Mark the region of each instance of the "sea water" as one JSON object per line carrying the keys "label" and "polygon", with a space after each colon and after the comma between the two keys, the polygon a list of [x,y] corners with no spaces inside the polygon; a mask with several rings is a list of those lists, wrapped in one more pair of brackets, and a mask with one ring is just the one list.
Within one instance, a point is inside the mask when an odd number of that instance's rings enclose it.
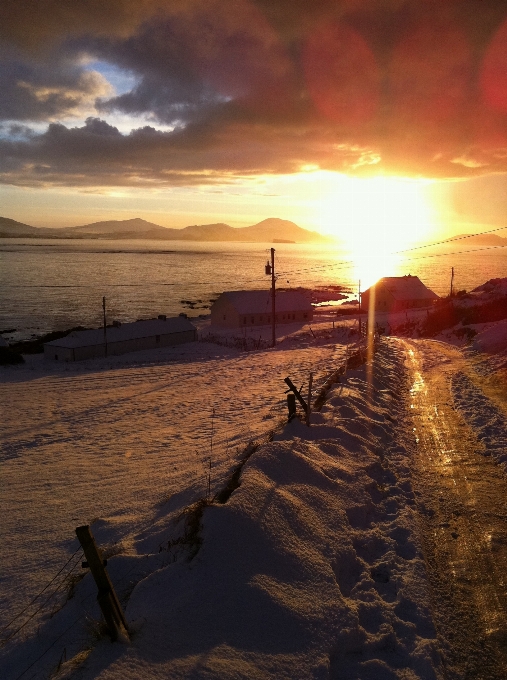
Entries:
{"label": "sea water", "polygon": [[[62,330],[76,326],[94,327],[102,324],[102,297],[106,297],[107,319],[125,322],[165,314],[169,316],[185,312],[192,316],[209,313],[210,302],[225,290],[269,288],[271,279],[265,273],[265,265],[270,255],[270,247],[275,246],[275,267],[278,287],[342,285],[355,296],[361,275],[352,256],[335,244],[275,244],[132,240],[0,239],[0,330],[8,340],[18,340],[55,330]],[[455,271],[454,290],[469,290],[491,278],[507,275],[507,248],[476,249],[459,241],[438,249],[412,251],[393,258],[378,254],[371,262],[371,270],[387,276],[418,275],[425,284],[440,296],[449,293],[451,268]],[[368,276],[368,261],[362,261],[363,290]]]}

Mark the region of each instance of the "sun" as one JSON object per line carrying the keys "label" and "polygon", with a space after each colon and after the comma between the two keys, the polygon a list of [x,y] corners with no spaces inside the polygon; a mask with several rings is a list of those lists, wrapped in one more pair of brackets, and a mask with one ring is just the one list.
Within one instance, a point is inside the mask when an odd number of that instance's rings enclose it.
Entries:
{"label": "sun", "polygon": [[403,260],[403,256],[397,253],[426,238],[435,228],[434,210],[427,192],[429,181],[386,177],[362,179],[337,175],[327,195],[323,195],[319,206],[321,228],[341,240],[353,263],[355,279],[360,279],[363,290],[383,276],[395,275]]}

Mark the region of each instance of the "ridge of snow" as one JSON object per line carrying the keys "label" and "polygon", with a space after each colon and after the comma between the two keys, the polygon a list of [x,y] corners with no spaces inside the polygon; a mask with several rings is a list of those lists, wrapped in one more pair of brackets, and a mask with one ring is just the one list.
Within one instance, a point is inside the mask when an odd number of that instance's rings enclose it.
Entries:
{"label": "ridge of snow", "polygon": [[484,394],[462,371],[453,376],[451,387],[454,403],[458,411],[462,413],[465,419],[475,430],[479,440],[484,446],[484,455],[492,456],[502,469],[507,473],[507,419],[504,413],[489,400]]}

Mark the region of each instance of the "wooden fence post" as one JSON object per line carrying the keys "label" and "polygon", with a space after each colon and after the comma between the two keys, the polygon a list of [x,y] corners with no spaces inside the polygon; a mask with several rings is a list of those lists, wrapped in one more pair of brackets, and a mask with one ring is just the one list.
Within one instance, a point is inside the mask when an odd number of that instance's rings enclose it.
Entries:
{"label": "wooden fence post", "polygon": [[313,379],[313,375],[311,371],[309,376],[308,395],[307,403],[306,418],[306,423],[309,428],[310,425],[311,407],[312,389]]}
{"label": "wooden fence post", "polygon": [[287,396],[288,416],[288,420],[290,423],[296,414],[296,396],[291,391]]}
{"label": "wooden fence post", "polygon": [[308,410],[307,404],[301,395],[299,390],[295,387],[290,378],[286,377],[285,379],[284,377],[284,382],[288,385],[289,389],[293,392],[295,396],[301,405],[305,413],[306,414]]}
{"label": "wooden fence post", "polygon": [[106,621],[112,642],[116,640],[121,632],[128,637],[128,629],[125,617],[104,564],[102,557],[92,534],[89,525],[76,527],[76,534],[82,547],[89,567],[98,589],[98,594],[97,599],[102,612]]}

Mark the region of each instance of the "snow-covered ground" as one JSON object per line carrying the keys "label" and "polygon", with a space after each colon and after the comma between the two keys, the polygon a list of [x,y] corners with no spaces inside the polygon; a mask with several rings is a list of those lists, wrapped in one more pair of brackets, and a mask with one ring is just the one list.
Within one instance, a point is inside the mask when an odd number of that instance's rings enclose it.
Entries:
{"label": "snow-covered ground", "polygon": [[[29,525],[15,516],[15,497],[32,494],[32,522],[54,495],[58,501],[48,514],[54,524],[45,530],[62,549],[51,565],[53,571],[72,548],[68,536],[75,525],[98,518],[91,526],[99,543],[113,553],[108,569],[124,603],[132,635],[131,643],[114,645],[102,638],[96,643],[99,614],[89,576],[75,586],[74,596],[51,618],[42,618],[37,636],[15,636],[5,649],[3,664],[8,677],[15,678],[35,660],[30,672],[42,677],[60,665],[60,678],[78,666],[81,677],[127,678],[152,677],[244,677],[303,678],[307,677],[428,678],[441,676],[422,557],[415,529],[414,499],[410,479],[410,428],[396,421],[406,419],[403,353],[386,342],[375,364],[373,383],[367,387],[365,366],[347,373],[346,382],[335,386],[321,412],[313,414],[311,428],[295,420],[253,453],[243,468],[241,484],[226,503],[204,507],[198,538],[185,539],[185,517],[177,519],[182,507],[204,494],[203,474],[191,453],[200,445],[203,456],[210,448],[210,404],[228,414],[227,437],[252,420],[251,432],[241,434],[242,442],[277,423],[284,414],[281,380],[288,374],[299,384],[311,369],[320,381],[343,363],[345,345],[323,345],[310,348],[267,351],[239,355],[199,356],[217,348],[203,343],[179,351],[192,353],[192,361],[96,371],[68,367],[75,373],[22,379],[23,371],[11,372],[11,442],[19,440],[19,450],[11,449],[9,481],[19,480],[6,511],[13,515],[8,525],[10,582],[25,578],[24,599],[49,579],[33,580],[43,543]],[[221,437],[217,417],[214,451],[213,489],[218,489],[237,460]],[[177,421],[181,437],[174,442],[166,428]],[[30,548],[36,554],[19,574],[19,564]],[[179,410],[174,398],[183,391],[185,404]],[[192,383],[200,386],[194,403]],[[156,508],[156,501],[174,495]]]}
{"label": "snow-covered ground", "polygon": [[[347,323],[338,329],[326,318],[309,328],[287,328],[277,348],[245,353],[209,342],[70,365],[45,363],[40,356],[29,357],[25,365],[1,369],[4,455],[2,466],[4,490],[1,497],[3,568],[1,584],[2,638],[8,637],[34,613],[33,619],[3,647],[0,676],[14,680],[25,678],[221,678],[314,678],[379,680],[443,678],[419,533],[411,470],[415,444],[403,345],[385,338],[372,366],[348,370],[345,379],[332,387],[321,411],[312,414],[311,428],[296,420],[284,427],[286,375],[299,387],[314,372],[314,393],[343,363],[351,337]],[[132,640],[111,645],[101,626],[95,587],[89,573],[81,580],[81,556],[73,529],[88,522],[109,560],[108,569],[126,611]],[[226,502],[196,503],[205,496],[211,455],[211,497],[226,484],[250,440],[260,443],[243,466],[240,485]],[[18,618],[14,619],[69,559],[61,574]],[[476,399],[474,414],[484,406]]]}

